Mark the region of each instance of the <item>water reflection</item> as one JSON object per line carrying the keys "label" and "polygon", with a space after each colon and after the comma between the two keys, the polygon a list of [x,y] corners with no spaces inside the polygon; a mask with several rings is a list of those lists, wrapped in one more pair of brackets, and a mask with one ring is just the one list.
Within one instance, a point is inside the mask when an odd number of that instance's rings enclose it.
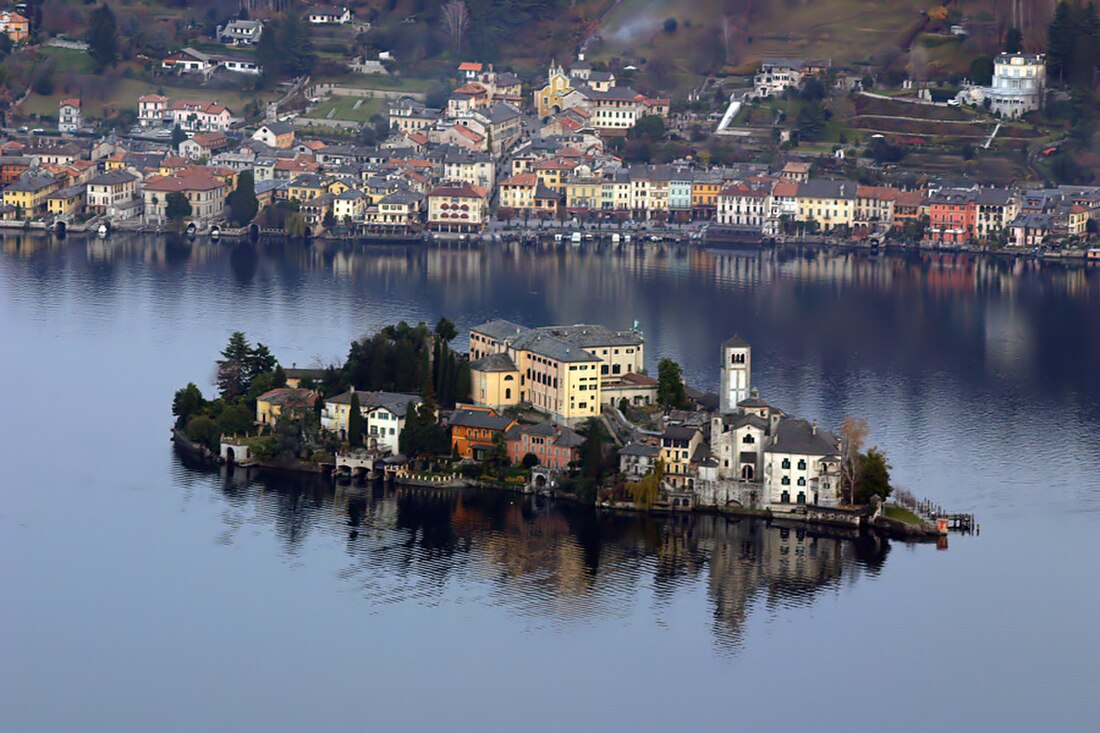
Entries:
{"label": "water reflection", "polygon": [[356,589],[371,606],[411,602],[432,606],[448,601],[449,587],[475,588],[474,601],[505,608],[540,629],[610,618],[626,618],[650,595],[654,614],[672,605],[680,594],[701,585],[707,589],[714,639],[729,652],[742,646],[744,624],[755,609],[806,607],[822,592],[845,580],[846,584],[877,573],[884,564],[890,545],[877,537],[850,532],[824,532],[754,520],[705,515],[662,517],[600,512],[570,504],[550,503],[535,497],[476,490],[436,490],[336,483],[310,475],[260,476],[253,471],[223,468],[217,473],[208,473],[177,456],[177,470],[189,473],[188,479],[213,487],[224,502],[222,544],[232,544],[234,535],[246,527],[246,517],[274,531],[286,556],[297,557],[307,540],[341,537],[348,562],[339,579]]}

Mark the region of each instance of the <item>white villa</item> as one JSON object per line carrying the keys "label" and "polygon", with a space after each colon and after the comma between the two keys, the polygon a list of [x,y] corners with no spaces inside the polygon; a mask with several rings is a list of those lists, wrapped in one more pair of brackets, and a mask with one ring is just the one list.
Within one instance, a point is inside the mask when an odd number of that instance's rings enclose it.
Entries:
{"label": "white villa", "polygon": [[370,449],[388,450],[395,454],[399,452],[399,437],[405,425],[405,417],[410,403],[417,407],[422,404],[419,395],[373,391],[359,391],[352,387],[346,392],[326,399],[321,416],[321,427],[338,434],[346,439],[352,395],[357,393],[361,412],[364,419],[363,435],[366,446]]}

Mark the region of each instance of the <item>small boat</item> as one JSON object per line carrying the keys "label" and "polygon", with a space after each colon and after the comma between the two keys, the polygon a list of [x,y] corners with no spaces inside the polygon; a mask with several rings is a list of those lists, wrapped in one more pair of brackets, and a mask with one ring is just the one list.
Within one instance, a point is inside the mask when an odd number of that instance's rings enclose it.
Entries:
{"label": "small boat", "polygon": [[554,241],[560,243],[563,239],[563,235],[560,233],[556,233],[554,236]]}
{"label": "small boat", "polygon": [[97,234],[100,238],[104,238],[109,234],[109,229],[106,223],[101,223],[97,230]]}
{"label": "small boat", "polygon": [[617,245],[619,244],[621,239],[620,234],[616,233],[612,233],[611,240],[612,244]]}
{"label": "small boat", "polygon": [[582,234],[579,232],[573,232],[571,238],[571,243],[575,246],[580,246],[582,239]]}
{"label": "small boat", "polygon": [[215,225],[210,231],[210,236],[211,240],[216,241],[220,240],[220,228]]}

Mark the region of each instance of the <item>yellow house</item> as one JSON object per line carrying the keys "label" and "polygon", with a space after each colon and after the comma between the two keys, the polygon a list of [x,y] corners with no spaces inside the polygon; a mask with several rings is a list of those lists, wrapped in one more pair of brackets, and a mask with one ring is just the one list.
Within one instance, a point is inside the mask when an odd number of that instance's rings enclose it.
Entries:
{"label": "yellow house", "polygon": [[327,191],[333,195],[338,196],[354,187],[349,183],[342,179],[335,179],[327,185]]}
{"label": "yellow house", "polygon": [[534,92],[534,100],[537,111],[540,118],[547,118],[563,110],[563,100],[566,95],[573,91],[568,77],[564,69],[556,63],[551,63],[548,72],[548,81],[546,85]]}
{"label": "yellow house", "polygon": [[45,174],[27,174],[8,185],[3,191],[3,203],[14,207],[21,212],[24,218],[36,215],[45,210],[47,197],[58,188],[59,184],[53,176]]}
{"label": "yellow house", "polygon": [[796,200],[798,210],[797,221],[817,221],[825,231],[840,226],[851,226],[855,219],[857,195],[857,186],[854,182],[815,179],[798,184],[798,192]]}
{"label": "yellow house", "polygon": [[541,184],[558,193],[564,193],[565,179],[576,167],[576,163],[561,159],[541,160],[533,166],[533,171]]}
{"label": "yellow house", "polygon": [[68,216],[81,213],[85,207],[86,195],[86,187],[82,185],[76,185],[53,192],[47,198],[47,209],[50,214],[61,216]]}
{"label": "yellow house", "polygon": [[310,201],[328,192],[325,184],[319,176],[312,174],[304,174],[293,179],[289,184],[287,194],[288,199],[303,202]]}
{"label": "yellow house", "polygon": [[256,406],[256,422],[262,426],[271,426],[284,414],[293,417],[299,417],[314,409],[319,396],[316,391],[307,389],[298,389],[285,387],[271,390],[258,396]]}
{"label": "yellow house", "polygon": [[597,176],[578,176],[567,180],[565,184],[566,204],[567,208],[576,209],[598,210],[601,206],[602,196],[602,180]]}
{"label": "yellow house", "polygon": [[1067,233],[1072,236],[1084,236],[1087,232],[1087,225],[1089,218],[1089,214],[1087,210],[1079,204],[1074,204],[1069,210],[1067,220]]}
{"label": "yellow house", "polygon": [[521,173],[510,177],[501,183],[499,189],[500,208],[510,208],[518,210],[533,210],[535,206],[535,194],[539,181],[537,176],[532,173]]}
{"label": "yellow house", "polygon": [[687,484],[689,469],[689,465],[696,450],[702,442],[702,434],[697,428],[682,426],[671,426],[666,428],[661,438],[660,459],[665,467],[665,481],[675,488],[682,488]]}

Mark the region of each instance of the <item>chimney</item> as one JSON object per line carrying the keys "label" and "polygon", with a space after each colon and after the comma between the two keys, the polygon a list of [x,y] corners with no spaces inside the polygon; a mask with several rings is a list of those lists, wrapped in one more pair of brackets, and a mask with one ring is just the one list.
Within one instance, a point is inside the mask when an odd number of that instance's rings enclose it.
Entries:
{"label": "chimney", "polygon": [[812,435],[816,436],[818,428],[817,418],[814,418],[811,423],[811,427]]}

